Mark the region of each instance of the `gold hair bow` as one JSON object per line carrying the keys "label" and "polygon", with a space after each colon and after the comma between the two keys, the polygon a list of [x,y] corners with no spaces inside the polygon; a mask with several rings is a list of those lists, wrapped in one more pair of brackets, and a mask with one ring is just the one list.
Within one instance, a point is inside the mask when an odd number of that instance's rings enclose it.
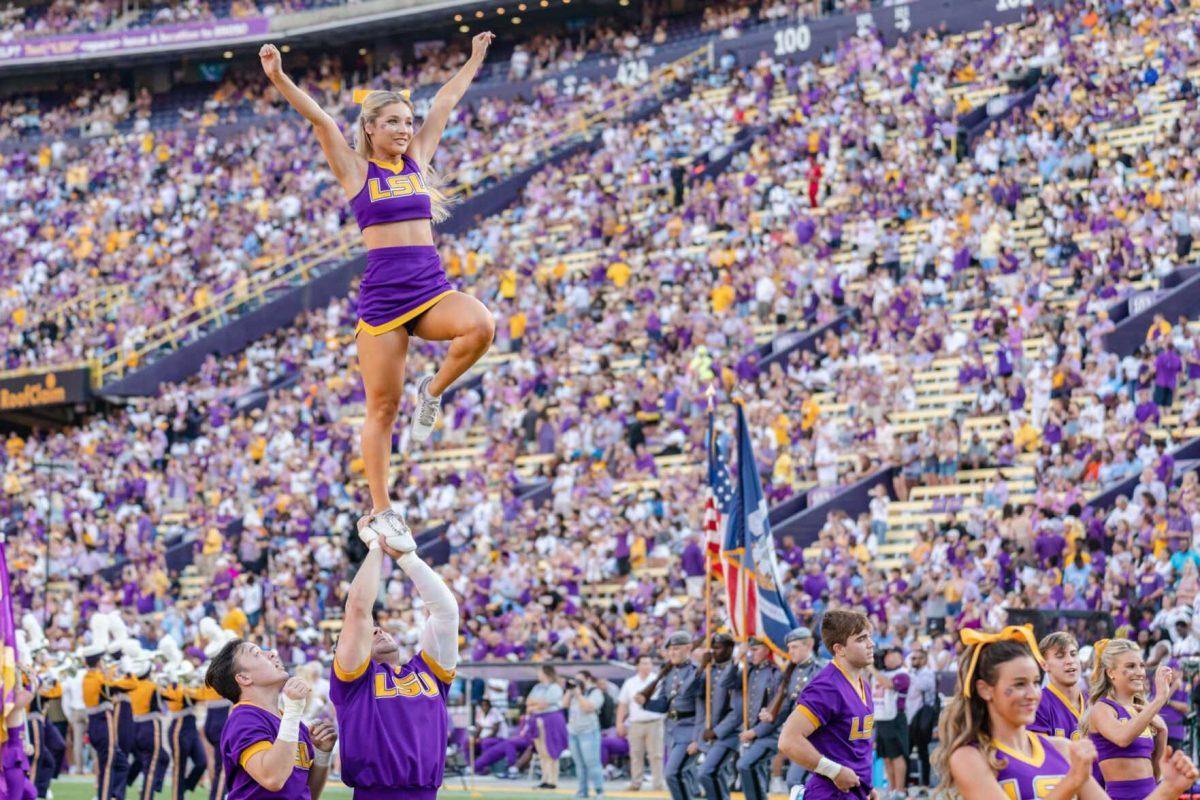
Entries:
{"label": "gold hair bow", "polygon": [[998,632],[987,633],[974,629],[963,629],[960,633],[960,638],[963,644],[969,647],[974,647],[964,680],[963,691],[964,697],[971,697],[973,680],[982,646],[1002,641],[1014,641],[1024,643],[1029,647],[1033,656],[1040,666],[1044,663],[1044,659],[1038,647],[1031,625],[1008,626]]}
{"label": "gold hair bow", "polygon": [[[368,96],[374,92],[384,90],[368,89],[354,89],[352,97],[354,104],[362,104]],[[407,100],[411,99],[411,89],[404,89],[397,92]]]}
{"label": "gold hair bow", "polygon": [[[1103,638],[1094,643],[1093,648],[1093,663],[1092,676],[1099,675],[1103,668],[1101,659],[1104,651],[1111,640],[1107,638]],[[1089,680],[1096,680],[1094,677]]]}

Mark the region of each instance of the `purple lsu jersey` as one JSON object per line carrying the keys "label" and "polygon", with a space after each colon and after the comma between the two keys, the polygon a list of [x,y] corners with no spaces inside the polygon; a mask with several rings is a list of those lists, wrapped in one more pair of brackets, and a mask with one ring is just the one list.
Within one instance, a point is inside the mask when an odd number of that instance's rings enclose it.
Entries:
{"label": "purple lsu jersey", "polygon": [[330,698],[336,710],[341,742],[342,781],[355,789],[355,797],[362,800],[377,792],[390,798],[404,797],[408,800],[433,800],[443,780],[449,725],[446,697],[453,675],[420,653],[405,664],[397,666],[369,660],[354,672],[346,673],[335,662],[331,679]]}
{"label": "purple lsu jersey", "polygon": [[367,174],[363,186],[350,202],[351,209],[361,230],[374,225],[417,219],[432,219],[432,203],[431,196],[415,161],[405,155],[399,165],[374,159],[368,159]]}
{"label": "purple lsu jersey", "polygon": [[1073,701],[1052,685],[1047,685],[1042,692],[1034,722],[1028,726],[1029,730],[1055,737],[1077,740],[1081,738],[1080,723],[1085,706],[1083,693],[1077,690],[1077,696]]}
{"label": "purple lsu jersey", "polygon": [[810,774],[805,789],[805,798],[834,798],[852,794],[865,798],[871,792],[873,776],[873,744],[874,702],[868,684],[860,676],[856,686],[834,660],[818,672],[800,693],[795,710],[809,719],[816,730],[807,738],[822,755],[854,771],[859,776],[860,784],[852,793],[841,792],[830,779],[815,773]]}
{"label": "purple lsu jersey", "polygon": [[219,756],[222,760],[229,787],[227,800],[305,800],[311,797],[308,785],[309,772],[314,763],[315,751],[308,729],[304,724],[300,724],[300,740],[296,745],[295,763],[291,774],[282,788],[275,793],[258,784],[246,771],[245,765],[253,755],[271,748],[278,734],[281,717],[259,706],[242,702],[232,706],[221,735]]}
{"label": "purple lsu jersey", "polygon": [[1001,755],[1002,766],[996,776],[1001,788],[1010,800],[1044,800],[1069,771],[1069,761],[1044,735],[1026,730],[1030,740],[1031,754],[1027,757],[1000,744],[994,743]]}

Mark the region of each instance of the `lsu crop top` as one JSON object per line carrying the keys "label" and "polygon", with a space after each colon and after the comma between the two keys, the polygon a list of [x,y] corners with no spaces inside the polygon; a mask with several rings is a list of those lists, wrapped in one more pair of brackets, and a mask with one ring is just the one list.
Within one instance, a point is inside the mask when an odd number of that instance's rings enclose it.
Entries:
{"label": "lsu crop top", "polygon": [[360,230],[375,225],[417,219],[432,219],[432,203],[428,188],[415,161],[404,154],[399,165],[369,158],[366,178],[360,192],[349,202]]}
{"label": "lsu crop top", "polygon": [[[1097,750],[1097,762],[1118,758],[1152,758],[1155,744],[1152,729],[1147,726],[1130,745],[1123,747],[1109,740],[1097,732],[1091,732],[1089,735]],[[1119,720],[1127,721],[1133,718],[1128,710],[1122,705],[1109,698],[1102,698],[1097,702],[1106,704],[1113,708]]]}

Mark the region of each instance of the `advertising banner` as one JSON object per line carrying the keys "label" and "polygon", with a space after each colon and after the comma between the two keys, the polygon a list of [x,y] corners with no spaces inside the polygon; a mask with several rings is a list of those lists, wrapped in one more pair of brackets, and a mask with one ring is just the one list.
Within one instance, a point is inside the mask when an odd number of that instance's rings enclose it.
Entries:
{"label": "advertising banner", "polygon": [[88,400],[90,396],[90,369],[80,368],[47,371],[0,379],[0,413],[33,407],[71,404]]}
{"label": "advertising banner", "polygon": [[269,20],[265,17],[248,17],[131,29],[122,31],[80,34],[41,38],[19,39],[0,44],[0,66],[98,58],[210,45],[233,44],[248,38],[265,35],[269,29]]}

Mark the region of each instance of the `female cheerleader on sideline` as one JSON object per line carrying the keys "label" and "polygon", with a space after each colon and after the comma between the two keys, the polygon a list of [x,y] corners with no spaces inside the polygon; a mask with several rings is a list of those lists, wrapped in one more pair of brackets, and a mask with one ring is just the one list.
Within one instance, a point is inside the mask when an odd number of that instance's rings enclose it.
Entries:
{"label": "female cheerleader on sideline", "polygon": [[1091,676],[1091,706],[1080,728],[1088,734],[1097,751],[1099,767],[1107,793],[1116,800],[1142,800],[1152,793],[1160,776],[1159,760],[1167,750],[1167,726],[1158,713],[1170,698],[1173,670],[1163,664],[1155,672],[1155,698],[1146,700],[1148,681],[1140,648],[1129,639],[1099,640],[1094,646],[1094,666]]}
{"label": "female cheerleader on sideline", "polygon": [[[1090,774],[1097,750],[1090,740],[1073,741],[1032,732],[1026,727],[1034,721],[1041,693],[1040,654],[1030,628],[1011,626],[993,635],[968,628],[960,633],[966,647],[960,659],[958,691],[943,713],[939,730],[941,744],[933,760],[942,781],[936,792],[941,798],[961,797],[965,800],[1064,800],[1076,796],[1083,800],[1103,800],[1107,795]],[[1172,800],[1189,789],[1200,773],[1182,752],[1168,753],[1162,764],[1162,780],[1148,795],[1155,800]]]}
{"label": "female cheerleader on sideline", "polygon": [[368,249],[366,269],[360,285],[356,345],[366,393],[366,417],[360,439],[373,509],[359,522],[385,538],[407,534],[407,523],[391,506],[388,483],[392,431],[400,405],[409,337],[452,342],[438,373],[420,378],[411,433],[413,441],[424,442],[430,437],[439,412],[441,394],[488,350],[494,334],[494,318],[480,301],[454,290],[448,281],[432,238],[432,223],[447,218],[447,202],[433,178],[430,164],[450,114],[467,90],[483,62],[494,35],[486,31],[472,38],[472,55],[458,73],[437,92],[422,126],[414,128],[414,107],[404,92],[371,91],[362,102],[353,148],[346,142],[337,123],[283,72],[280,52],[270,43],[259,50],[264,72],[290,105],[311,123],[332,171],[345,192]]}

